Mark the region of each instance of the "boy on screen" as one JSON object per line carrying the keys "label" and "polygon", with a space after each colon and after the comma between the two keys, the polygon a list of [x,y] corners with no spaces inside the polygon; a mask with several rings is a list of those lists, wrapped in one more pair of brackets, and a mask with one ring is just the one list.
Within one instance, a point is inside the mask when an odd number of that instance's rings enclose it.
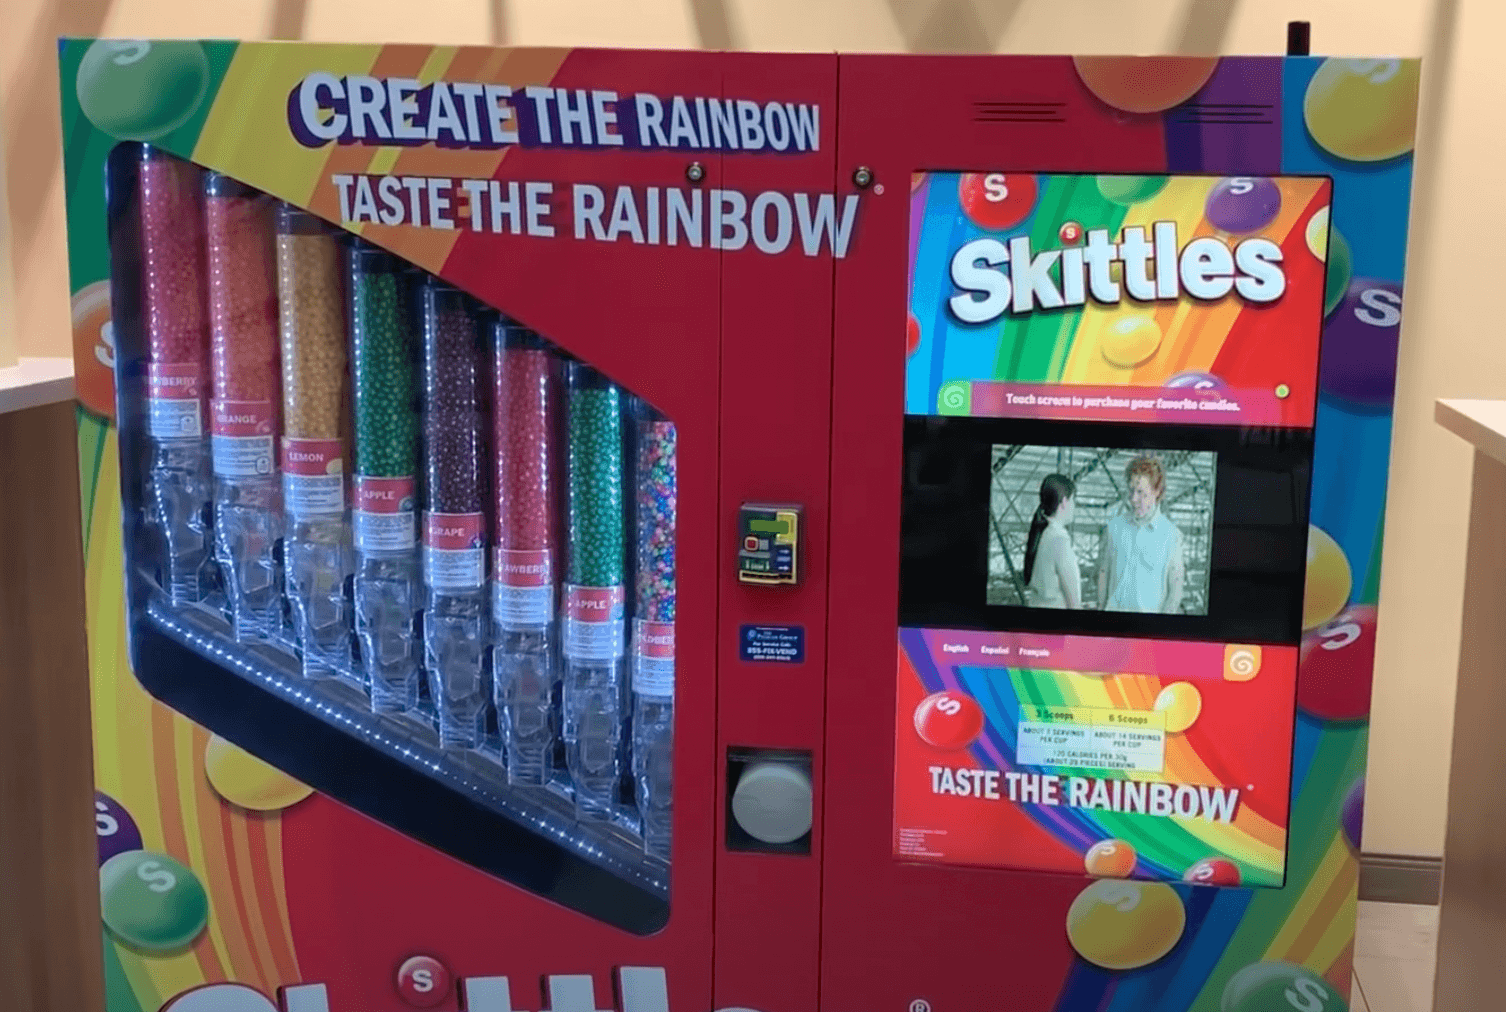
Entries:
{"label": "boy on screen", "polygon": [[1182,601],[1185,572],[1181,531],[1161,511],[1160,504],[1165,488],[1165,472],[1158,458],[1143,454],[1132,459],[1124,471],[1128,493],[1126,507],[1106,522],[1102,536],[1098,564],[1097,597],[1100,610],[1147,613],[1177,613]]}

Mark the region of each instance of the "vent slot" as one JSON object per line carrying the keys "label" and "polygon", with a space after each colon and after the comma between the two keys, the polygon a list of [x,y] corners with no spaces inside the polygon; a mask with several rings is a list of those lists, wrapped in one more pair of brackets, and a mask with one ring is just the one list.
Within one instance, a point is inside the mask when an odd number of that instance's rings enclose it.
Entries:
{"label": "vent slot", "polygon": [[1170,110],[1171,122],[1179,124],[1210,125],[1274,125],[1274,104],[1258,103],[1188,103]]}
{"label": "vent slot", "polygon": [[974,107],[973,121],[981,123],[1066,123],[1064,112],[1066,102],[988,101],[974,101]]}

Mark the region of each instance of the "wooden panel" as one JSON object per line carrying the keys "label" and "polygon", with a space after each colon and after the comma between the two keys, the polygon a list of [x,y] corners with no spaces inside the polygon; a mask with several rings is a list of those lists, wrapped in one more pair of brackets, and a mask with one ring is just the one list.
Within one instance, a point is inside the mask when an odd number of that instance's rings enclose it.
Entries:
{"label": "wooden panel", "polygon": [[0,990],[5,1008],[24,1012],[93,1012],[103,1008],[96,846],[92,815],[92,772],[75,410],[72,401],[0,415],[0,612],[0,816]]}
{"label": "wooden panel", "polygon": [[[1506,807],[1501,794],[1501,771],[1506,768],[1506,734],[1501,730],[1506,713],[1506,685],[1502,661],[1506,654],[1506,511],[1506,464],[1478,450],[1475,459],[1446,830],[1434,1012],[1475,1012],[1496,1006],[1506,986],[1506,917]],[[1442,740],[1425,746],[1443,748]]]}

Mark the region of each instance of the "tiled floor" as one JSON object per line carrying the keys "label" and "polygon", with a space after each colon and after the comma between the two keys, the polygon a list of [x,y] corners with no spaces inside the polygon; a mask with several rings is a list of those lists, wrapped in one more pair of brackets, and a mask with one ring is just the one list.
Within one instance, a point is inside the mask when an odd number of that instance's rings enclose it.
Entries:
{"label": "tiled floor", "polygon": [[1356,984],[1351,1012],[1431,1012],[1438,913],[1437,907],[1381,902],[1360,902],[1354,965]]}

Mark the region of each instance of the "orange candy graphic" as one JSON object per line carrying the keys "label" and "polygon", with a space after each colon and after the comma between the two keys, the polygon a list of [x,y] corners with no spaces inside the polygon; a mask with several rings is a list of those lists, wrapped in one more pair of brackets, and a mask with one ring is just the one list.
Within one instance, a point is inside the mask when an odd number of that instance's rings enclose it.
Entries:
{"label": "orange candy graphic", "polygon": [[85,408],[97,415],[113,420],[115,412],[114,370],[115,350],[111,318],[109,281],[99,281],[82,288],[71,300],[76,394]]}
{"label": "orange candy graphic", "polygon": [[1110,839],[1097,842],[1086,852],[1084,862],[1087,873],[1096,877],[1109,878],[1125,878],[1133,872],[1137,857],[1136,852],[1131,844],[1122,840]]}
{"label": "orange candy graphic", "polygon": [[1212,75],[1218,63],[1217,57],[1152,57],[1148,58],[1097,56],[1074,56],[1074,64],[1083,83],[1094,95],[1108,106],[1130,113],[1154,113],[1163,111],[1185,102],[1199,91]]}

